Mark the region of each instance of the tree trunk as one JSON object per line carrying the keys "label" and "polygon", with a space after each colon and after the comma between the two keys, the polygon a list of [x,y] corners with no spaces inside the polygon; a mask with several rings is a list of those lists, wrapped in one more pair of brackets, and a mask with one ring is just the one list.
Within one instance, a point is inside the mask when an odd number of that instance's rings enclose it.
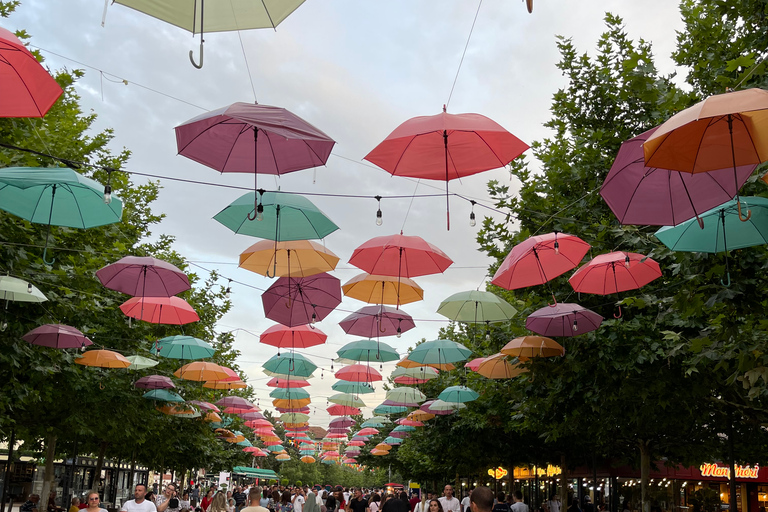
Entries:
{"label": "tree trunk", "polygon": [[[0,497],[0,512],[5,512],[5,504],[7,495],[7,491],[10,481],[11,468],[15,443],[15,429],[12,429],[10,435],[8,446],[8,452],[7,461],[5,465],[4,480],[2,494]],[[10,508],[12,511],[12,505]]]}
{"label": "tree trunk", "polygon": [[734,440],[733,415],[729,410],[728,416],[729,426],[728,440],[729,444],[729,465],[730,469],[729,490],[730,497],[729,502],[730,508],[730,512],[738,512],[737,493],[737,484],[736,480]]}
{"label": "tree trunk", "polygon": [[647,441],[639,440],[639,446],[641,458],[641,490],[642,512],[650,512],[651,506],[649,496],[649,479],[651,459],[651,455],[649,442]]}
{"label": "tree trunk", "polygon": [[45,466],[43,486],[41,493],[40,500],[38,504],[38,510],[47,510],[48,497],[53,487],[54,473],[54,461],[57,436],[49,434],[46,439],[46,451]]}
{"label": "tree trunk", "polygon": [[567,467],[567,463],[565,454],[561,454],[560,464],[562,472],[561,471],[560,484],[561,488],[560,490],[561,506],[561,510],[565,511],[569,507],[568,500],[568,488]]}
{"label": "tree trunk", "polygon": [[128,493],[129,497],[134,487],[134,479],[136,460],[136,454],[135,449],[132,453],[129,478],[128,479]]}
{"label": "tree trunk", "polygon": [[105,441],[101,441],[100,447],[96,466],[94,472],[94,481],[92,485],[92,489],[98,489],[105,455],[108,443]]}

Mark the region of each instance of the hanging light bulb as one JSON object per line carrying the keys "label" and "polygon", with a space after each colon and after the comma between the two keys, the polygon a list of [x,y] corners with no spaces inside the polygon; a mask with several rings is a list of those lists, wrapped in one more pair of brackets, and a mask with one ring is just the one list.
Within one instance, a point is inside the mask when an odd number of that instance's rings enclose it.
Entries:
{"label": "hanging light bulb", "polygon": [[262,205],[261,203],[257,205],[256,214],[256,220],[259,221],[263,221],[264,217],[264,212],[263,203]]}
{"label": "hanging light bulb", "polygon": [[324,375],[324,373],[322,369],[321,371],[321,380],[323,379]]}
{"label": "hanging light bulb", "polygon": [[491,337],[490,330],[486,330],[485,338],[487,342],[491,340]]}
{"label": "hanging light bulb", "polygon": [[0,324],[0,331],[4,331],[7,329],[8,325],[7,321],[3,320],[2,324]]}
{"label": "hanging light bulb", "polygon": [[381,203],[380,202],[382,198],[381,196],[378,195],[373,197],[378,201],[378,208],[376,214],[376,225],[380,227],[383,223],[381,207]]}
{"label": "hanging light bulb", "polygon": [[402,332],[401,328],[399,325],[396,331],[396,334],[397,338],[401,338]]}
{"label": "hanging light bulb", "polygon": [[334,367],[333,369],[333,360],[331,363],[331,369],[330,367],[331,371],[333,371]]}
{"label": "hanging light bulb", "polygon": [[112,190],[111,185],[107,184],[104,189],[104,193],[103,200],[105,204],[109,204],[113,201],[111,196]]}
{"label": "hanging light bulb", "polygon": [[559,253],[559,242],[556,240],[555,239],[554,246],[554,251],[557,256]]}
{"label": "hanging light bulb", "polygon": [[470,220],[470,226],[475,228],[476,224],[476,217],[474,211],[474,206],[477,202],[473,200],[469,200],[472,206],[469,218]]}
{"label": "hanging light bulb", "polygon": [[231,297],[231,286],[230,286],[232,281],[230,278],[228,281],[228,285],[225,291],[225,295],[224,293],[226,299],[230,299]]}
{"label": "hanging light bulb", "polygon": [[626,268],[630,268],[630,259],[629,255],[626,255],[624,264]]}
{"label": "hanging light bulb", "polygon": [[80,347],[81,352],[84,352],[85,350],[85,345],[84,343],[81,345],[81,349]]}
{"label": "hanging light bulb", "polygon": [[315,311],[313,311],[311,318],[311,325],[315,325],[317,321],[317,315]]}
{"label": "hanging light bulb", "polygon": [[33,289],[33,287],[31,283],[28,283],[27,290],[28,293],[32,293]]}
{"label": "hanging light bulb", "polygon": [[577,321],[575,318],[573,324],[572,329],[574,332],[578,331],[578,328]]}
{"label": "hanging light bulb", "polygon": [[278,347],[278,349],[277,356],[280,357],[280,351]]}

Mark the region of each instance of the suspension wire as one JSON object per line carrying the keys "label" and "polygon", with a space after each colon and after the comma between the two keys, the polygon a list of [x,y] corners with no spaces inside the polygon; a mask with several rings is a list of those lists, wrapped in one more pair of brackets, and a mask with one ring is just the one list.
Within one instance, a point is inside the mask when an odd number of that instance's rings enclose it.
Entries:
{"label": "suspension wire", "polygon": [[474,17],[468,37],[462,54],[456,74],[452,85],[448,99],[446,103],[446,107],[449,106],[460,71],[471,39],[473,32],[480,10],[482,4],[482,0],[480,0]]}

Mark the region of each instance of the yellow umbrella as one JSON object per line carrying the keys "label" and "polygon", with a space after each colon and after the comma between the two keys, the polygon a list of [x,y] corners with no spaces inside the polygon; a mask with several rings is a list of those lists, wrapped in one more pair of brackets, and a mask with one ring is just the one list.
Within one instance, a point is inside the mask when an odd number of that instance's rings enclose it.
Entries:
{"label": "yellow umbrella", "polygon": [[299,428],[308,427],[310,423],[306,422],[301,422],[303,423],[284,423],[285,428]]}
{"label": "yellow umbrella", "polygon": [[500,352],[505,355],[513,357],[521,357],[525,358],[538,357],[548,357],[563,356],[566,350],[555,341],[550,338],[539,336],[525,336],[513,339],[502,348]]}
{"label": "yellow umbrella", "polygon": [[119,353],[107,350],[91,350],[84,353],[74,361],[79,365],[107,368],[126,368],[132,365],[130,361]]}
{"label": "yellow umbrella", "polygon": [[204,421],[213,422],[218,422],[218,423],[222,422],[222,419],[219,414],[216,413],[212,411],[209,411],[203,418]]}
{"label": "yellow umbrella", "polygon": [[434,414],[419,410],[415,410],[408,415],[407,418],[408,419],[416,421],[424,421],[429,420],[434,418],[435,416]]}
{"label": "yellow umbrella", "polygon": [[316,462],[316,459],[314,457],[308,455],[301,457],[301,459],[300,460],[305,463],[312,463]]}
{"label": "yellow umbrella", "polygon": [[229,374],[221,367],[214,363],[196,361],[183,366],[174,373],[175,376],[182,379],[196,381],[215,381],[229,378]]}
{"label": "yellow umbrella", "polygon": [[334,270],[339,261],[339,257],[318,243],[306,240],[275,242],[267,240],[263,240],[253,245],[240,254],[240,267],[264,276],[271,277],[279,276],[304,277]]}
{"label": "yellow umbrella", "polygon": [[286,409],[301,408],[308,405],[311,402],[311,398],[305,398],[301,399],[276,399],[272,402],[275,408]]}
{"label": "yellow umbrella", "polygon": [[506,379],[515,377],[529,370],[519,367],[519,365],[512,365],[507,359],[505,354],[497,353],[484,359],[477,368],[477,372],[487,378],[492,379]]}
{"label": "yellow umbrella", "polygon": [[203,387],[211,389],[224,390],[239,389],[243,389],[247,387],[245,383],[240,380],[232,381],[221,380],[217,381],[204,382]]}
{"label": "yellow umbrella", "polygon": [[374,449],[375,450],[383,450],[388,452],[393,447],[385,443],[378,443]]}
{"label": "yellow umbrella", "polygon": [[376,304],[401,305],[423,300],[423,290],[414,280],[389,276],[373,275],[363,273],[354,277],[341,287],[346,296],[360,300],[367,303]]}
{"label": "yellow umbrella", "polygon": [[193,409],[181,404],[168,404],[155,408],[165,414],[185,418],[193,418],[201,416],[199,412]]}

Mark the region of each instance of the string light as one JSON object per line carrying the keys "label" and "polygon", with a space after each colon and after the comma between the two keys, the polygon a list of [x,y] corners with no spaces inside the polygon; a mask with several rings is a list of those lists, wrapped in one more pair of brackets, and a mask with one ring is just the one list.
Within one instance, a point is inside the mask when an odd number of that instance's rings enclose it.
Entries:
{"label": "string light", "polygon": [[108,205],[112,202],[112,198],[111,196],[112,192],[111,183],[111,171],[108,171],[108,174],[107,183],[104,188],[104,192],[103,199],[104,203]]}
{"label": "string light", "polygon": [[477,202],[473,200],[470,200],[471,206],[471,210],[469,218],[470,220],[470,226],[475,228],[476,224],[476,216],[474,212],[474,206]]}
{"label": "string light", "polygon": [[625,261],[624,263],[625,267],[629,269],[630,267],[630,260],[629,255],[626,255],[625,257]]}
{"label": "string light", "polygon": [[264,218],[263,195],[265,191],[264,189],[259,189],[258,191],[260,200],[262,200],[257,203],[256,210],[256,220],[261,222]]}
{"label": "string light", "polygon": [[28,293],[32,293],[33,289],[33,287],[31,283],[28,283],[27,290]]}
{"label": "string light", "polygon": [[376,214],[376,225],[380,227],[383,223],[381,207],[381,202],[380,204],[382,197],[378,195],[373,197],[378,201],[378,208]]}
{"label": "string light", "polygon": [[226,299],[230,299],[231,297],[231,285],[232,279],[229,279],[228,281],[228,285],[226,289],[224,294]]}
{"label": "string light", "polygon": [[[311,318],[311,325],[315,325],[317,321],[317,315],[315,311],[313,309],[313,312]],[[314,309],[315,305],[312,305]]]}
{"label": "string light", "polygon": [[573,324],[572,329],[574,332],[578,331],[578,328],[577,321],[575,318]]}

